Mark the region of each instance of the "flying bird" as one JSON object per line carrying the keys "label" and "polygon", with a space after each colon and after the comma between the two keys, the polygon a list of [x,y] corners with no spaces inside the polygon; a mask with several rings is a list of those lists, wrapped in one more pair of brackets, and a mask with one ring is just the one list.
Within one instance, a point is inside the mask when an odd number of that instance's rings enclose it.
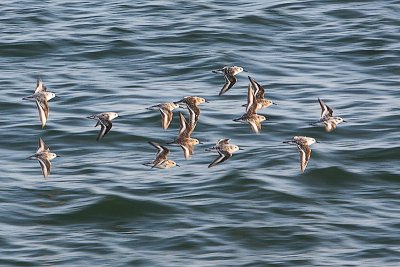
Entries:
{"label": "flying bird", "polygon": [[296,145],[300,154],[300,168],[302,172],[304,172],[308,164],[311,155],[311,151],[310,146],[311,145],[317,142],[314,138],[303,136],[294,136],[292,140],[284,141],[284,143]]}
{"label": "flying bird", "polygon": [[180,145],[183,151],[185,159],[188,160],[194,152],[194,146],[200,143],[198,139],[192,138],[190,136],[193,130],[192,126],[188,123],[187,122],[184,116],[181,112],[179,112],[180,124],[180,128],[177,139],[176,139],[168,144],[175,144]]}
{"label": "flying bird", "polygon": [[321,113],[320,120],[317,121],[313,123],[311,123],[311,125],[315,125],[319,123],[323,123],[325,126],[325,130],[328,132],[332,131],[336,128],[339,123],[346,122],[343,118],[333,116],[333,110],[327,105],[319,98],[318,99],[321,109]]}
{"label": "flying bird", "polygon": [[221,69],[213,70],[214,73],[223,73],[225,79],[225,83],[222,88],[219,94],[219,96],[223,95],[226,92],[233,87],[233,85],[237,82],[237,78],[234,76],[236,75],[244,71],[245,71],[242,67],[236,66],[226,66]]}
{"label": "flying bird", "polygon": [[150,141],[148,143],[157,149],[157,153],[155,159],[151,162],[143,165],[150,166],[153,168],[166,169],[178,166],[175,161],[170,160],[167,158],[169,153],[169,149],[155,142]]}
{"label": "flying bird", "polygon": [[173,110],[179,107],[179,105],[175,103],[171,102],[173,103],[164,103],[155,105],[148,108],[147,109],[151,110],[158,109],[160,112],[162,119],[162,127],[164,130],[168,129],[173,117],[173,113],[172,112]]}
{"label": "flying bird", "polygon": [[258,107],[259,109],[258,104],[256,100],[254,92],[251,85],[250,83],[248,86],[247,100],[246,111],[242,116],[232,121],[248,123],[253,131],[254,132],[258,134],[261,132],[261,122],[265,120],[266,120],[265,116],[259,115],[257,113]]}
{"label": "flying bird", "polygon": [[272,105],[278,105],[272,101],[273,100],[265,99],[265,90],[256,80],[249,76],[248,77],[248,78],[254,90],[254,92],[258,107],[258,109],[261,109],[266,108]]}
{"label": "flying bird", "polygon": [[42,126],[42,128],[44,128],[49,116],[49,108],[48,101],[52,99],[57,97],[55,93],[47,91],[47,87],[46,87],[41,79],[37,79],[37,82],[34,94],[31,95],[23,98],[23,100],[26,100],[35,101],[38,110],[39,116]]}
{"label": "flying bird", "polygon": [[48,147],[41,138],[40,139],[39,137],[38,148],[35,154],[27,158],[28,159],[34,159],[38,160],[39,164],[40,164],[43,177],[46,179],[50,173],[51,167],[51,163],[50,161],[56,157],[60,157],[54,153],[50,152],[50,151]]}
{"label": "flying bird", "polygon": [[227,160],[232,157],[233,153],[240,149],[237,145],[234,145],[229,143],[230,139],[221,139],[217,141],[216,145],[209,149],[207,150],[210,151],[217,151],[219,155],[216,159],[209,164],[208,168],[210,168],[219,164]]}
{"label": "flying bird", "polygon": [[98,120],[95,126],[96,128],[99,124],[101,127],[101,128],[96,139],[98,141],[104,137],[111,129],[112,127],[112,123],[111,121],[115,118],[119,116],[117,113],[113,112],[106,112],[98,114],[89,116],[86,118]]}
{"label": "flying bird", "polygon": [[196,126],[199,119],[200,114],[200,110],[198,106],[200,104],[207,102],[204,98],[195,96],[187,96],[182,99],[174,103],[179,105],[180,104],[185,104],[189,111],[189,122],[193,131]]}

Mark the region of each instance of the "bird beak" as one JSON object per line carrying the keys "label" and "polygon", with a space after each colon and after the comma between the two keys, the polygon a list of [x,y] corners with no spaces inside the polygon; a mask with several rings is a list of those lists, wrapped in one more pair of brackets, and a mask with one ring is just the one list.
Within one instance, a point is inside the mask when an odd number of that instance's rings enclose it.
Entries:
{"label": "bird beak", "polygon": [[207,100],[205,100],[205,103],[211,103]]}
{"label": "bird beak", "polygon": [[316,143],[320,143],[320,142],[316,140]]}
{"label": "bird beak", "polygon": [[238,149],[240,150],[244,150],[246,149],[240,148]]}
{"label": "bird beak", "polygon": [[199,144],[205,144],[203,142],[199,142]]}
{"label": "bird beak", "polygon": [[57,157],[61,157],[63,156],[57,155],[55,156]]}
{"label": "bird beak", "polygon": [[341,121],[346,123],[349,122],[345,120]]}
{"label": "bird beak", "polygon": [[243,72],[249,72],[247,70],[243,69]]}
{"label": "bird beak", "polygon": [[176,164],[177,167],[182,167],[180,165]]}
{"label": "bird beak", "polygon": [[274,105],[279,105],[277,103],[273,102],[271,103]]}
{"label": "bird beak", "polygon": [[60,97],[56,95],[55,94],[54,99],[60,99]]}

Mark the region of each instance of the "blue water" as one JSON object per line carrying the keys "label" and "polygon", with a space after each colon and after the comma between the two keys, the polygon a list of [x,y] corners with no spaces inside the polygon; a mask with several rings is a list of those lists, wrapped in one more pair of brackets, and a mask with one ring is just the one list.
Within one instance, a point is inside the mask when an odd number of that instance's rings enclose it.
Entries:
{"label": "blue water", "polygon": [[[400,180],[399,111],[400,1],[379,1],[204,1],[108,1],[29,1],[3,1],[0,5],[0,58],[2,93],[0,100],[0,163],[3,167],[0,191],[0,266],[363,266],[398,266],[400,259]],[[147,142],[151,140],[164,144],[175,139],[179,130],[178,113],[167,131],[161,130],[160,113],[145,108],[158,103],[177,100],[189,95],[205,97],[210,103],[202,104],[200,120],[192,136],[201,141],[191,159],[186,161],[179,146],[170,146],[170,158],[182,166],[167,170],[157,170],[141,165],[154,158],[156,151]],[[266,87],[266,96],[278,104],[259,112],[267,117],[260,135],[253,134],[249,126],[231,121],[243,114],[248,80],[248,74]],[[21,99],[33,93],[38,76],[42,78],[49,89],[61,97],[50,101],[50,116],[45,128],[41,128],[35,104]],[[295,135],[312,136],[320,142],[312,146],[312,156],[305,172],[300,173],[298,149],[281,143]],[[51,175],[43,180],[38,162],[24,159],[36,152],[39,136],[60,158],[53,159]],[[244,148],[223,164],[207,169],[217,154],[204,151],[222,137]],[[309,126],[320,116],[319,97],[332,107],[335,114],[347,120],[334,131],[327,134],[322,127]],[[238,83],[223,96],[217,96],[225,80],[211,71],[226,65],[243,66],[249,72],[238,74]],[[103,140],[96,142],[98,129],[88,115],[113,110],[121,115],[113,121],[113,128]]]}

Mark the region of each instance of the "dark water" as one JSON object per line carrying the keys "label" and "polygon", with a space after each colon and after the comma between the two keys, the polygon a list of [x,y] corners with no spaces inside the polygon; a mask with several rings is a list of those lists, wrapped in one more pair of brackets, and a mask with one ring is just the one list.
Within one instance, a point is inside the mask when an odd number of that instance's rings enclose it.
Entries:
{"label": "dark water", "polygon": [[[1,90],[0,107],[0,162],[3,167],[0,192],[0,266],[307,266],[399,266],[400,258],[400,147],[399,143],[400,1],[195,1],[106,1],[61,1],[2,1],[0,5],[1,36],[0,43]],[[185,162],[180,147],[171,147],[170,158],[177,161],[182,167],[168,170],[151,170],[142,164],[154,158],[155,150],[146,143],[150,140],[165,143],[175,138],[179,125],[176,116],[167,132],[161,129],[159,113],[145,110],[149,105],[177,100],[186,95],[199,95],[211,102],[202,106],[200,121],[193,135],[205,144],[197,146],[193,159]],[[266,87],[266,94],[279,104],[259,113],[269,116],[260,135],[253,134],[248,126],[231,121],[243,114],[248,73]],[[20,100],[33,92],[37,76],[42,78],[49,88],[62,98],[50,102],[50,118],[45,129],[41,129],[35,104]],[[280,143],[294,135],[312,136],[321,142],[314,145],[310,162],[304,174],[300,172],[297,149]],[[211,169],[206,168],[216,155],[203,150],[220,138],[229,138],[243,148],[228,161]],[[43,138],[52,150],[63,157],[54,159],[49,180],[41,178],[39,163],[24,159],[35,152],[39,136]],[[319,118],[318,96],[348,121],[330,133],[308,124]],[[210,71],[225,65],[242,65],[250,72],[238,74],[238,83],[225,96],[217,97],[224,79]],[[100,142],[95,141],[98,129],[85,116],[104,111],[120,112],[110,133]]]}

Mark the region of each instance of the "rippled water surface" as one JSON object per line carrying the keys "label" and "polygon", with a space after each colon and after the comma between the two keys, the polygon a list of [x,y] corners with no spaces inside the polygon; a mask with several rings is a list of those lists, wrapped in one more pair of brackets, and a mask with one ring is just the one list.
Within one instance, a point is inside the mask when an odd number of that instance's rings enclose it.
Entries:
{"label": "rippled water surface", "polygon": [[[2,93],[0,100],[0,162],[3,167],[0,191],[0,264],[6,266],[305,266],[398,266],[400,259],[400,180],[399,111],[400,1],[379,1],[171,1],[19,1],[5,0],[0,5],[0,58]],[[177,111],[169,130],[162,130],[159,113],[145,108],[158,103],[178,100],[187,95],[198,95],[210,101],[201,105],[200,121],[193,135],[201,141],[191,159],[186,161],[179,146],[170,146],[170,157],[181,166],[167,170],[157,170],[141,165],[155,158],[155,150],[147,142],[151,140],[164,144],[175,139],[179,129]],[[248,74],[265,86],[267,96],[278,104],[259,112],[267,117],[261,135],[255,135],[247,125],[231,121],[243,114]],[[33,93],[38,76],[42,78],[49,89],[61,97],[50,101],[50,117],[45,128],[41,128],[35,104],[21,99]],[[48,179],[43,179],[38,162],[24,159],[36,151],[39,136],[61,157],[53,160],[52,171]],[[295,135],[312,136],[321,142],[312,146],[312,155],[305,173],[300,173],[298,149],[281,143]],[[211,169],[206,167],[217,155],[204,150],[221,138],[229,138],[243,148],[227,161]],[[320,117],[319,97],[347,121],[330,133],[308,124]],[[98,130],[86,116],[105,111],[117,111],[121,116],[115,119],[111,132],[100,142],[95,141]],[[237,74],[238,83],[223,96],[217,96],[225,80],[211,71],[226,65],[241,65],[249,72]]]}

